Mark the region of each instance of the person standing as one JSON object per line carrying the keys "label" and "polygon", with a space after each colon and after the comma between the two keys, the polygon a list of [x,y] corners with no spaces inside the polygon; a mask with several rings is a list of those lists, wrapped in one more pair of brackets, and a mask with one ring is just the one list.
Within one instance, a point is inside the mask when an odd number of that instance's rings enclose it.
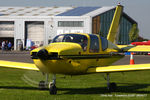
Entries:
{"label": "person standing", "polygon": [[10,49],[11,51],[12,46],[11,42],[9,42],[7,46],[9,51]]}
{"label": "person standing", "polygon": [[5,41],[3,41],[2,44],[2,51],[6,50],[5,49]]}
{"label": "person standing", "polygon": [[8,50],[8,41],[6,39],[5,44],[5,50]]}

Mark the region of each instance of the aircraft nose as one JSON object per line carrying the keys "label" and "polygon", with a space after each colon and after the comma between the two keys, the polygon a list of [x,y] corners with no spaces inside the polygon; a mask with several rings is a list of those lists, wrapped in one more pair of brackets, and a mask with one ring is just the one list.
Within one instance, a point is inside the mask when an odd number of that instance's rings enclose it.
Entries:
{"label": "aircraft nose", "polygon": [[41,50],[37,52],[37,57],[40,59],[44,60],[48,59],[48,51],[45,49],[41,49]]}

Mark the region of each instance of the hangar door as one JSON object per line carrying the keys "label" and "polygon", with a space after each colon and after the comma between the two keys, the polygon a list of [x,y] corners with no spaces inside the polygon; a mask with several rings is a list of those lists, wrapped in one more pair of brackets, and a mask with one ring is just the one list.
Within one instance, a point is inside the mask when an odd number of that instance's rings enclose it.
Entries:
{"label": "hangar door", "polygon": [[[13,45],[14,41],[14,22],[12,21],[0,21],[0,44],[1,44],[2,41],[10,41]],[[1,46],[2,45],[0,45],[0,46]]]}
{"label": "hangar door", "polygon": [[[34,42],[35,45],[39,46],[44,43],[44,22],[40,21],[34,21],[30,22],[25,22],[25,37],[26,39],[25,40],[29,39],[30,40],[33,42]],[[26,41],[25,42],[26,44]]]}

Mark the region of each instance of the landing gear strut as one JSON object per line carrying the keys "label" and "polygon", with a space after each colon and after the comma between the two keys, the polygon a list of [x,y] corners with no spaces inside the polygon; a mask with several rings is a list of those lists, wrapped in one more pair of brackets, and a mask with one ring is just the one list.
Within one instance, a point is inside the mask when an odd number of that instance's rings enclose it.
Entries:
{"label": "landing gear strut", "polygon": [[116,91],[117,87],[116,83],[112,82],[111,84],[110,81],[109,73],[107,73],[107,90],[108,88],[109,92],[113,92]]}

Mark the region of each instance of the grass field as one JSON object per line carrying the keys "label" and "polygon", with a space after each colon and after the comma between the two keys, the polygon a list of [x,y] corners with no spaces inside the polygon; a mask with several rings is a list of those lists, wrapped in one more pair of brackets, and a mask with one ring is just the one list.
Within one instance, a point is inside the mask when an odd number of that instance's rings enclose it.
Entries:
{"label": "grass field", "polygon": [[102,74],[95,74],[79,76],[66,76],[66,78],[65,79],[63,75],[57,75],[57,83],[56,85],[58,89],[58,94],[56,95],[49,95],[49,91],[47,90],[39,90],[37,87],[39,81],[45,78],[40,72],[20,70],[16,69],[0,68],[0,100],[101,100],[99,99],[108,100],[112,100],[117,99],[126,100],[130,99],[135,100],[147,99],[150,98],[150,71],[129,72],[124,73],[124,74],[120,73],[116,73],[110,74],[111,76],[111,80],[112,82],[116,82],[118,86],[118,90],[116,92],[110,93],[107,90],[106,86],[106,82],[103,77]]}

